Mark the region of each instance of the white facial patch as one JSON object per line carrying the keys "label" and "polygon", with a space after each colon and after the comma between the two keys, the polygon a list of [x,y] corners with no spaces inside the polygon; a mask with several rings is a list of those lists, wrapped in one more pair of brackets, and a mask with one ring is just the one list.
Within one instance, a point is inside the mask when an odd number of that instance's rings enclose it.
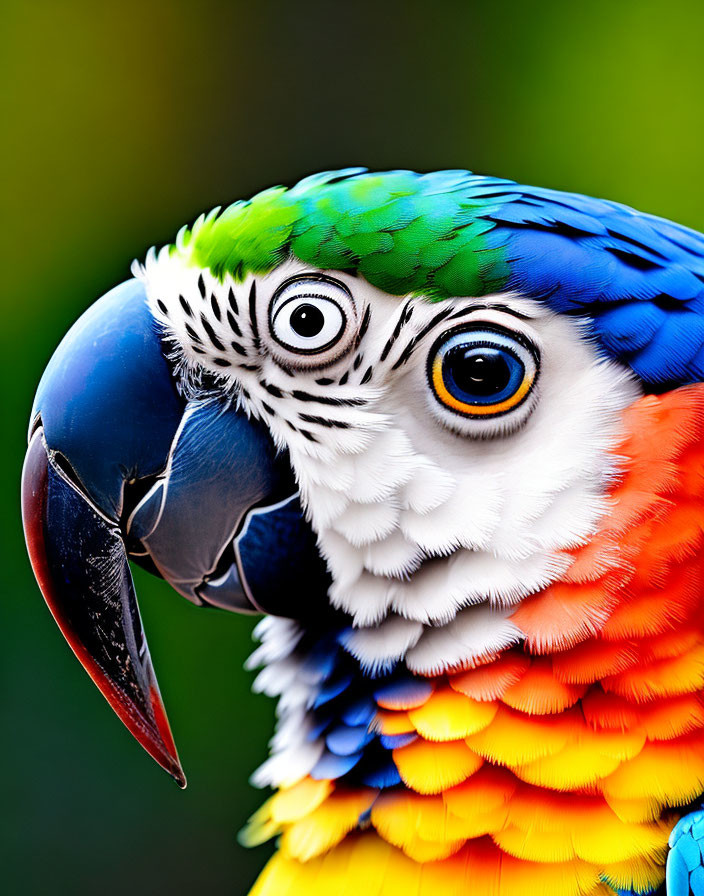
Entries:
{"label": "white facial patch", "polygon": [[[434,674],[503,648],[522,638],[510,615],[519,601],[559,578],[571,561],[566,551],[590,539],[607,509],[605,493],[614,471],[614,448],[622,434],[622,411],[638,397],[639,387],[622,367],[600,357],[576,319],[552,313],[536,302],[511,294],[437,301],[391,297],[360,278],[338,272],[310,272],[298,262],[288,262],[264,277],[222,282],[190,265],[181,253],[163,254],[149,258],[143,275],[154,314],[181,347],[186,364],[217,374],[248,411],[264,420],[277,444],[288,449],[305,508],[333,577],[330,602],[350,616],[353,628],[345,645],[366,667],[377,669],[402,659],[413,672]],[[429,353],[445,333],[466,327],[514,334],[536,353],[537,376],[528,396],[516,410],[476,420],[441,404],[431,385]],[[286,355],[272,333],[269,316],[272,299],[288,280],[308,274],[334,279],[352,297],[356,334],[342,355],[317,368],[310,352],[300,364],[294,350]]]}

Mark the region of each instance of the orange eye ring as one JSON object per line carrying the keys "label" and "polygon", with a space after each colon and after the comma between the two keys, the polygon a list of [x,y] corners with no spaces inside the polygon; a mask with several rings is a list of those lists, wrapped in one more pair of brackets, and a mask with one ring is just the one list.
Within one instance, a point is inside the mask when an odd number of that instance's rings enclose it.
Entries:
{"label": "orange eye ring", "polygon": [[445,407],[462,416],[486,419],[507,414],[522,404],[531,392],[539,374],[539,354],[537,348],[522,335],[492,324],[483,323],[470,326],[463,326],[442,335],[434,345],[428,358],[428,379],[437,400]]}

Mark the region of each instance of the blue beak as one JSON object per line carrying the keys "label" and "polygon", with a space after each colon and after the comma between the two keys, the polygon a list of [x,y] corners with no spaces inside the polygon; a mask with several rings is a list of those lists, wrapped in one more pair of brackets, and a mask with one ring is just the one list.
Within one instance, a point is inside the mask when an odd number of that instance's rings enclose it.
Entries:
{"label": "blue beak", "polygon": [[[265,428],[233,408],[227,398],[214,393],[188,402],[178,391],[141,283],[135,280],[121,284],[95,303],[74,325],[55,352],[41,380],[34,405],[22,486],[23,521],[30,559],[45,600],[72,649],[123,722],[147,750],[182,786],[186,786],[147,648],[128,561],[133,560],[168,581],[176,591],[195,603],[243,612],[263,612],[299,618],[317,611],[327,595],[328,575],[308,524],[304,521],[287,457],[277,452]],[[304,592],[308,596],[304,606],[297,597]]]}

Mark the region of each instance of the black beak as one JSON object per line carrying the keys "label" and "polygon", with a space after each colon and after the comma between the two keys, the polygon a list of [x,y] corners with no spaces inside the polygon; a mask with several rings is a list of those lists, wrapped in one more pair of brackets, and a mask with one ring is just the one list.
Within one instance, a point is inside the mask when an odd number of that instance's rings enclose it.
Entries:
{"label": "black beak", "polygon": [[22,479],[23,520],[30,559],[43,596],[68,643],[106,699],[137,740],[182,787],[186,785],[155,676],[141,622],[128,557],[165,579],[182,595],[198,605],[297,617],[315,613],[327,595],[328,575],[312,533],[301,512],[287,456],[278,454],[265,428],[235,409],[216,392],[186,401],[178,391],[141,283],[131,280],[104,296],[77,322],[56,351],[40,383],[32,416],[33,426]]}
{"label": "black beak", "polygon": [[79,660],[122,721],[147,752],[184,788],[186,783],[159,691],[142,625],[131,574],[121,534],[117,526],[103,517],[59,467],[45,445],[43,430],[39,429],[33,436],[26,456],[22,481],[22,508],[26,539],[33,568],[44,597],[61,631]]}

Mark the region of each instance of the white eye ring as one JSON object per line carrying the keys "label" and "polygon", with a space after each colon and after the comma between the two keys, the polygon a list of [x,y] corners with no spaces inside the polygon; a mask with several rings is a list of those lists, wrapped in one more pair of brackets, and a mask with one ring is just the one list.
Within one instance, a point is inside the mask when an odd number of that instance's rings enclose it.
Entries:
{"label": "white eye ring", "polygon": [[329,363],[340,355],[348,345],[355,326],[355,307],[348,289],[338,281],[319,275],[303,275],[285,283],[276,292],[271,303],[269,317],[270,331],[273,339],[288,352],[301,356],[312,356],[307,360],[299,359],[298,363],[310,366],[318,366]]}

